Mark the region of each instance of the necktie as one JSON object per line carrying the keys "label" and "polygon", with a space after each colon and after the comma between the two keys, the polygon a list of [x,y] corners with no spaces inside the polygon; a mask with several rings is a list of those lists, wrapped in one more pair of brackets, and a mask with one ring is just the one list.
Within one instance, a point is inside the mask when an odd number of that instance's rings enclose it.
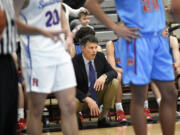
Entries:
{"label": "necktie", "polygon": [[91,98],[95,100],[96,102],[97,103],[98,103],[97,94],[96,90],[94,88],[94,84],[96,80],[95,75],[95,71],[93,67],[91,60],[89,63],[89,76],[90,84],[90,88]]}

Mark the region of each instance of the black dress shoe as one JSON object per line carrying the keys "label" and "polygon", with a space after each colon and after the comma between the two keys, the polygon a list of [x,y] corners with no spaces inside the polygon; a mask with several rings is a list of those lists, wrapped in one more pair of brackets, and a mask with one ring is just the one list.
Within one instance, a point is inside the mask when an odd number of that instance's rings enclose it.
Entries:
{"label": "black dress shoe", "polygon": [[98,127],[101,128],[112,127],[113,126],[111,122],[107,121],[107,119],[105,118],[100,119],[102,120],[98,120]]}
{"label": "black dress shoe", "polygon": [[83,119],[83,115],[82,117],[79,113],[77,116],[77,117],[79,129],[83,129],[83,122],[84,124]]}

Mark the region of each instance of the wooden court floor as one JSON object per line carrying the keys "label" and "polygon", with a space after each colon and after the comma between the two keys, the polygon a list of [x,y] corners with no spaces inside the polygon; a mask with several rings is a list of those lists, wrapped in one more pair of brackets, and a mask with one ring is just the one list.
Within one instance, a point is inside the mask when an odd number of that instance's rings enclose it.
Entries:
{"label": "wooden court floor", "polygon": [[[107,128],[97,129],[81,130],[79,131],[79,135],[134,135],[133,129],[132,126],[123,126],[121,127]],[[161,130],[159,122],[158,124],[151,124],[147,125],[148,133],[148,135],[162,135]],[[180,122],[176,122],[176,130],[175,135],[180,135]],[[62,132],[52,132],[50,133],[45,133],[42,135],[63,135]]]}

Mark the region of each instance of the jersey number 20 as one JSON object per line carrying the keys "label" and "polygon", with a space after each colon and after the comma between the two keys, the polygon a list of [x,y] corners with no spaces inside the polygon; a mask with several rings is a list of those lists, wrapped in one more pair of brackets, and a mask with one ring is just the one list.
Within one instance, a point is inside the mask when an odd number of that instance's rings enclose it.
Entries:
{"label": "jersey number 20", "polygon": [[46,24],[47,27],[52,27],[50,26],[55,25],[59,24],[60,20],[59,13],[58,15],[58,10],[55,9],[52,13],[52,11],[48,11],[45,16],[48,18]]}
{"label": "jersey number 20", "polygon": [[151,12],[152,10],[152,5],[153,7],[156,11],[159,10],[158,0],[142,0],[143,4],[144,3],[143,7],[143,11],[146,12]]}

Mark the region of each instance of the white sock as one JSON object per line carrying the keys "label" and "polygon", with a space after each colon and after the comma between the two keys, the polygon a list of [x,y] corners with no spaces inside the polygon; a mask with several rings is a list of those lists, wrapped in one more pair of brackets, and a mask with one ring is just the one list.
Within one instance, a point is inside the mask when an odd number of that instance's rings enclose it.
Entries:
{"label": "white sock", "polygon": [[159,107],[160,107],[161,98],[159,98],[156,100]]}
{"label": "white sock", "polygon": [[123,111],[122,103],[120,102],[116,103],[115,102],[116,111],[121,110]]}
{"label": "white sock", "polygon": [[18,121],[20,118],[24,118],[24,108],[18,108]]}
{"label": "white sock", "polygon": [[103,105],[104,104],[100,105],[99,110],[100,108],[100,112],[102,112],[103,108]]}
{"label": "white sock", "polygon": [[148,108],[148,100],[145,100],[144,104],[144,108]]}

